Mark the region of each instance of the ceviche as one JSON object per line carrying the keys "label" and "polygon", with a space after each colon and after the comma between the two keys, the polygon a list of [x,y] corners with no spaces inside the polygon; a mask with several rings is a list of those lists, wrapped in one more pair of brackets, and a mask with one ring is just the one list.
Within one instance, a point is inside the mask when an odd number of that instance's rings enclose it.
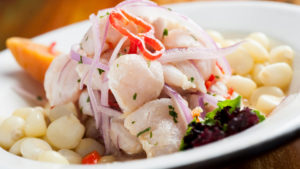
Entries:
{"label": "ceviche", "polygon": [[[46,99],[39,97],[35,99],[46,102],[45,106],[21,108],[15,111],[11,116],[0,123],[0,146],[9,152],[28,159],[65,164],[94,164],[154,157],[187,150],[219,140],[243,131],[263,121],[285,97],[293,74],[292,68],[294,52],[288,45],[272,45],[269,38],[263,33],[256,32],[240,39],[225,39],[220,32],[209,30],[205,31],[197,24],[187,17],[147,0],[127,0],[112,8],[99,11],[97,15],[93,14],[89,18],[91,26],[80,42],[76,42],[67,54],[55,50],[55,42],[47,47],[22,38],[10,38],[6,43],[20,65],[34,78],[44,84]],[[27,66],[33,64],[38,66]]]}

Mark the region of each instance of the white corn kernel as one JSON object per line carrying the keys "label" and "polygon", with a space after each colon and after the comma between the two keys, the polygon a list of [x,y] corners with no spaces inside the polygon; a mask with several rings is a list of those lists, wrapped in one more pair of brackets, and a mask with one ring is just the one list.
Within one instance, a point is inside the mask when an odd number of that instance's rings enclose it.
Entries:
{"label": "white corn kernel", "polygon": [[105,156],[101,157],[101,159],[97,162],[99,163],[103,163],[101,164],[106,163],[111,163],[115,161],[115,157],[111,155],[107,156]]}
{"label": "white corn kernel", "polygon": [[287,87],[290,83],[292,79],[293,70],[291,68],[287,63],[273,63],[275,64],[268,65],[261,70],[258,76],[262,83],[266,86],[275,86],[279,87],[283,89]]}
{"label": "white corn kernel", "polygon": [[72,114],[76,116],[77,116],[77,113],[75,105],[72,103],[67,103],[69,104],[61,105],[56,106],[48,111],[48,115],[47,115],[50,121],[52,122],[57,119],[63,116],[67,115]]}
{"label": "white corn kernel", "polygon": [[25,135],[29,137],[40,137],[45,135],[46,133],[47,128],[46,123],[43,112],[41,111],[36,110],[34,111],[29,112],[26,118],[25,123]]}
{"label": "white corn kernel", "polygon": [[23,138],[19,140],[13,144],[14,145],[10,147],[9,152],[14,154],[17,155],[21,155],[21,150],[20,152],[21,143],[27,138]]}
{"label": "white corn kernel", "polygon": [[253,32],[255,33],[251,33],[248,37],[250,39],[252,39],[256,41],[262,45],[266,50],[269,50],[270,48],[270,43],[269,39],[264,33],[258,32]]}
{"label": "white corn kernel", "polygon": [[46,162],[54,163],[63,164],[69,164],[68,160],[63,156],[59,153],[54,151],[45,151],[43,152],[39,155],[37,160],[39,161]]}
{"label": "white corn kernel", "polygon": [[34,111],[42,112],[45,110],[41,107],[33,107],[35,108],[29,107],[24,107],[26,108],[21,108],[14,111],[13,114],[15,116],[17,116],[23,118],[25,121],[28,116],[29,114],[30,113]]}
{"label": "white corn kernel", "polygon": [[290,65],[292,65],[294,57],[294,52],[291,47],[284,45],[280,46],[279,46],[272,49],[270,53],[270,62],[273,63],[280,62],[284,62]]}
{"label": "white corn kernel", "polygon": [[258,88],[252,93],[250,101],[251,105],[255,106],[256,105],[258,100],[261,95],[270,95],[279,97],[283,97],[285,96],[283,91],[280,88],[276,87],[264,86],[266,87],[260,87]]}
{"label": "white corn kernel", "polygon": [[255,62],[257,62],[261,63],[269,60],[269,56],[270,58],[268,51],[259,43],[251,39],[247,39],[247,41],[241,45],[249,52],[250,56],[251,55]]}
{"label": "white corn kernel", "polygon": [[22,118],[15,116],[11,116],[3,121],[0,126],[0,146],[5,149],[9,149],[15,142],[24,136],[24,130],[25,122]]}
{"label": "white corn kernel", "polygon": [[34,138],[27,138],[23,140],[20,147],[20,151],[23,157],[26,158],[34,160],[37,160],[38,157],[42,152],[52,150],[49,144],[43,140],[42,139]]}
{"label": "white corn kernel", "polygon": [[284,97],[278,97],[270,95],[261,95],[259,98],[255,107],[256,108],[261,111],[265,113],[265,114],[269,114],[272,110],[274,110],[275,107],[279,105],[283,98]]}
{"label": "white corn kernel", "polygon": [[262,83],[258,76],[260,72],[265,66],[262,64],[255,64],[253,68],[251,76],[254,81],[255,81],[257,85],[262,85]]}
{"label": "white corn kernel", "polygon": [[73,115],[68,115],[66,116],[60,117],[60,118],[52,122],[49,126],[47,132],[47,139],[49,140],[50,144],[60,149],[72,149],[76,147],[79,143],[84,134],[85,127],[84,129],[84,127],[77,118]]}
{"label": "white corn kernel", "polygon": [[250,97],[252,92],[256,89],[256,83],[252,80],[248,78],[247,78],[237,75],[233,76],[231,76],[228,80],[227,85],[228,87],[232,87],[234,91],[241,95],[243,97],[248,98]]}
{"label": "white corn kernel", "polygon": [[57,152],[59,153],[67,159],[69,163],[74,164],[80,164],[82,160],[81,156],[77,153],[71,150],[67,149],[62,149]]}
{"label": "white corn kernel", "polygon": [[242,75],[246,74],[250,72],[252,68],[254,63],[253,59],[244,47],[241,46],[232,53],[226,56],[226,58],[229,63],[231,68],[232,68],[234,74],[235,73],[241,75]]}
{"label": "white corn kernel", "polygon": [[94,151],[96,151],[101,155],[103,155],[105,151],[104,146],[95,140],[90,138],[85,138],[81,140],[79,144],[76,148],[75,151],[83,157],[90,153]]}

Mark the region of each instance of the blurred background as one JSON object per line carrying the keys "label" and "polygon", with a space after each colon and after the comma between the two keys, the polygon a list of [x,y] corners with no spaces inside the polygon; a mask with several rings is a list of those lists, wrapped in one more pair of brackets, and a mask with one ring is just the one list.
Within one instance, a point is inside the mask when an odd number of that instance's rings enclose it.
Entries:
{"label": "blurred background", "polygon": [[[100,9],[111,7],[122,1],[120,0],[0,0],[0,50],[5,49],[5,41],[8,37],[15,36],[21,36],[30,38],[54,29],[76,22],[88,19],[89,14],[97,12]],[[236,162],[226,165],[228,168],[245,169],[243,168],[250,169],[300,169],[300,138],[269,152],[255,157],[245,159],[237,163]],[[190,1],[196,1],[194,0],[153,0],[161,5],[170,3],[174,3]],[[291,3],[300,5],[300,0],[273,0],[285,3]]]}
{"label": "blurred background", "polygon": [[[0,0],[0,50],[5,49],[5,40],[9,37],[13,36],[32,37],[63,26],[76,22],[87,19],[90,14],[96,12],[100,9],[111,7],[115,5],[122,0]],[[191,1],[196,1],[194,0],[153,0],[161,5],[171,3]],[[300,4],[300,0],[274,0],[283,2],[290,3]]]}

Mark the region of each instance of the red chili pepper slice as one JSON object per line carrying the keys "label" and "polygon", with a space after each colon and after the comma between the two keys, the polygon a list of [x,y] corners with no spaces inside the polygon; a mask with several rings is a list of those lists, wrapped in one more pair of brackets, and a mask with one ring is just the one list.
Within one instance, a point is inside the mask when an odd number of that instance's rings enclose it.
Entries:
{"label": "red chili pepper slice", "polygon": [[205,85],[207,89],[207,90],[211,88],[210,87],[215,83],[215,75],[211,74],[209,78],[207,78],[209,79],[205,81]]}
{"label": "red chili pepper slice", "polygon": [[97,164],[98,162],[101,158],[100,154],[96,151],[94,151],[88,154],[84,157],[83,156],[82,163],[83,164]]}
{"label": "red chili pepper slice", "polygon": [[[163,53],[165,49],[163,45],[159,40],[154,37],[154,29],[152,26],[141,19],[137,17],[130,14],[123,10],[116,10],[112,11],[109,18],[111,23],[113,27],[119,31],[123,35],[128,37],[132,44],[136,44],[137,46],[145,57],[150,60],[154,60],[160,57]],[[123,27],[117,23],[117,19],[118,20],[124,24],[127,25],[130,21],[143,28],[146,32],[136,35],[127,29],[127,28]],[[146,44],[152,47],[155,52],[154,53],[148,50],[146,46]]]}
{"label": "red chili pepper slice", "polygon": [[225,75],[225,73],[222,67],[220,66],[218,62],[216,62],[217,67],[219,68],[223,75],[224,73]]}
{"label": "red chili pepper slice", "polygon": [[48,48],[48,52],[52,54],[55,54],[54,49],[54,48],[56,44],[56,42],[52,42]]}
{"label": "red chili pepper slice", "polygon": [[129,51],[128,53],[131,54],[136,54],[137,52],[137,44],[132,42],[130,42],[130,46]]}
{"label": "red chili pepper slice", "polygon": [[227,96],[224,98],[229,99],[232,97],[234,91],[232,87],[230,87],[229,89],[228,87]]}

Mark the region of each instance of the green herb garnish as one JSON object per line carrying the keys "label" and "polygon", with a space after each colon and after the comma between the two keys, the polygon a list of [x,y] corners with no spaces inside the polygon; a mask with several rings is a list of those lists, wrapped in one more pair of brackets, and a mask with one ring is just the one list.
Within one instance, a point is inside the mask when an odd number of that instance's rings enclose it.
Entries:
{"label": "green herb garnish", "polygon": [[130,122],[133,124],[136,122],[134,121]]}
{"label": "green herb garnish", "polygon": [[171,105],[167,106],[169,107],[169,115],[173,117],[174,124],[175,123],[179,122],[177,120],[178,115],[175,111],[174,107]]}
{"label": "green herb garnish", "polygon": [[168,29],[166,27],[163,31],[163,37],[166,36],[168,36]]}
{"label": "green herb garnish", "polygon": [[137,93],[134,93],[133,98],[133,100],[136,100],[137,96]]}
{"label": "green herb garnish", "polygon": [[151,130],[151,127],[149,127],[141,131],[137,134],[137,138],[138,137],[143,134]]}
{"label": "green herb garnish", "polygon": [[42,97],[41,96],[37,96],[36,98],[37,100],[42,101]]}
{"label": "green herb garnish", "polygon": [[98,71],[100,75],[104,72],[106,72],[102,69],[98,68]]}
{"label": "green herb garnish", "polygon": [[90,98],[89,95],[86,101],[87,101],[88,104],[90,102]]}
{"label": "green herb garnish", "polygon": [[194,82],[194,77],[191,77],[190,80],[192,82]]}
{"label": "green herb garnish", "polygon": [[80,62],[79,60],[78,64],[82,64],[83,63],[82,56],[80,56]]}
{"label": "green herb garnish", "polygon": [[77,81],[79,84],[81,81],[80,77]]}

